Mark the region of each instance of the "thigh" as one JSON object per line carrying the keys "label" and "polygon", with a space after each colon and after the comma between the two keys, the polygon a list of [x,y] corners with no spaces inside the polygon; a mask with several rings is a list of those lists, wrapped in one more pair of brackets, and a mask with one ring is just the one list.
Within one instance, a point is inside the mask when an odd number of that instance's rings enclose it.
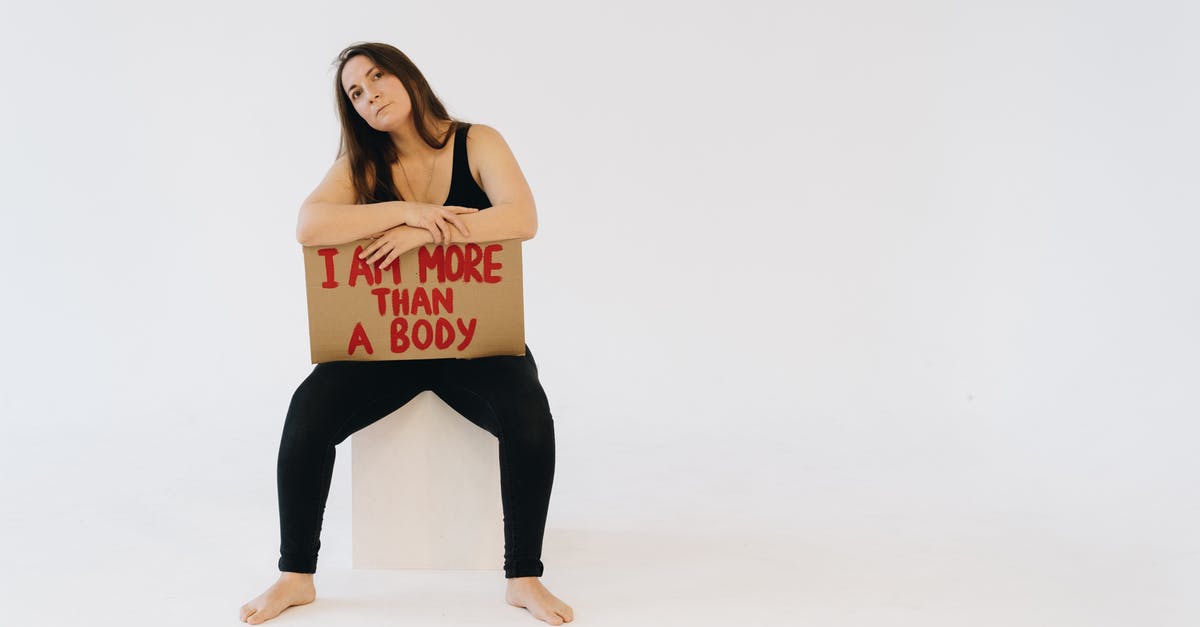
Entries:
{"label": "thigh", "polygon": [[485,357],[467,360],[446,360],[438,370],[433,389],[450,407],[480,427],[500,438],[506,430],[523,429],[521,424],[550,418],[548,400],[539,380],[536,365],[527,346],[526,355]]}
{"label": "thigh", "polygon": [[399,408],[422,391],[431,389],[433,360],[392,360],[388,361],[336,361],[317,364],[293,394],[285,426],[285,437],[310,435],[340,443],[351,434]]}

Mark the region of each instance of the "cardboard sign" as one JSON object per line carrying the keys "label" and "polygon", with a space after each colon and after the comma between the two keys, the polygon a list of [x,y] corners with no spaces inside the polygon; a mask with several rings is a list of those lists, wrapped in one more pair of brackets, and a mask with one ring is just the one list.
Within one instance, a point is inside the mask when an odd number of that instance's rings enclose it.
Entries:
{"label": "cardboard sign", "polygon": [[453,358],[470,358],[499,355],[524,355],[521,239],[482,243],[428,244],[403,254],[386,269],[378,267],[382,260],[369,264],[357,255],[373,242],[367,239],[336,246],[303,247],[312,362]]}

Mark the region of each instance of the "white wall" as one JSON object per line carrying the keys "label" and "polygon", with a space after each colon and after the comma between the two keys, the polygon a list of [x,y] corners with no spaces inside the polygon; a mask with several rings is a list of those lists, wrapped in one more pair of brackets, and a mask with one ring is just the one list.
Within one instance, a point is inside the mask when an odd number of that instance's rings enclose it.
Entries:
{"label": "white wall", "polygon": [[[111,551],[152,541],[174,550],[173,520],[208,515],[229,534],[261,534],[262,553],[241,559],[271,566],[277,538],[273,457],[290,395],[310,369],[300,248],[294,239],[296,210],[334,159],[337,140],[330,64],[343,45],[362,40],[390,42],[410,54],[454,115],[498,128],[512,146],[538,199],[540,230],[525,246],[526,327],[556,419],[559,455],[550,526],[743,526],[792,534],[824,517],[847,524],[924,524],[939,516],[984,521],[999,511],[1048,535],[1132,550],[1200,548],[1196,447],[1200,296],[1196,278],[1198,105],[1196,7],[1184,2],[1049,2],[436,3],[73,3],[6,7],[0,46],[9,71],[0,113],[5,295],[0,497],[10,508],[5,533],[57,535],[48,548],[100,567]],[[132,509],[164,488],[188,494],[193,508]],[[346,457],[338,463],[334,498],[345,498]],[[100,511],[80,530],[80,507],[124,510]]]}

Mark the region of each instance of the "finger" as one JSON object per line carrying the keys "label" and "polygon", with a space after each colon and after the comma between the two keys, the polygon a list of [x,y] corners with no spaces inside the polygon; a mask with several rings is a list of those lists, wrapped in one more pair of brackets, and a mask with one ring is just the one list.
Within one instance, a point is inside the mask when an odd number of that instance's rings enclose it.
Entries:
{"label": "finger", "polygon": [[442,243],[447,245],[451,243],[450,236],[449,227],[445,221],[438,221],[437,226],[442,232]]}
{"label": "finger", "polygon": [[479,208],[474,208],[454,206],[447,209],[449,209],[457,214],[473,213],[479,211]]}
{"label": "finger", "polygon": [[380,246],[374,253],[367,261],[368,264],[372,264],[378,259],[383,257],[392,248],[389,244],[388,246]]}
{"label": "finger", "polygon": [[440,231],[435,224],[435,225],[427,228],[433,236],[433,241],[432,243],[436,245],[441,244],[441,235]]}
{"label": "finger", "polygon": [[465,238],[469,235],[468,231],[460,218],[458,218],[457,214],[450,211],[446,208],[444,215],[445,220],[451,223]]}
{"label": "finger", "polygon": [[370,245],[362,251],[359,255],[359,259],[364,259],[373,252],[373,251],[377,246],[379,242],[375,242]]}
{"label": "finger", "polygon": [[439,235],[434,222],[430,220],[427,220],[422,223],[421,228],[425,229],[431,233],[433,239],[432,243],[436,244],[439,243]]}

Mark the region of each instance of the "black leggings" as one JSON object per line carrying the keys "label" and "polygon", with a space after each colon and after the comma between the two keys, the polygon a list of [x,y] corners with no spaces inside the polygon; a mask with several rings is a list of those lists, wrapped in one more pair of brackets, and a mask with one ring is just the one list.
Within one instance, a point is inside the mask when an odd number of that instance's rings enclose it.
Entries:
{"label": "black leggings", "polygon": [[553,421],[532,353],[526,345],[526,355],[457,359],[369,361],[337,361],[318,364],[293,394],[281,438],[277,466],[281,537],[279,571],[314,573],[320,544],[320,532],[335,459],[335,446],[354,433],[396,410],[424,390],[431,390],[461,415],[498,438],[505,547],[504,564],[505,578],[542,576],[541,550],[554,471],[555,451]]}

